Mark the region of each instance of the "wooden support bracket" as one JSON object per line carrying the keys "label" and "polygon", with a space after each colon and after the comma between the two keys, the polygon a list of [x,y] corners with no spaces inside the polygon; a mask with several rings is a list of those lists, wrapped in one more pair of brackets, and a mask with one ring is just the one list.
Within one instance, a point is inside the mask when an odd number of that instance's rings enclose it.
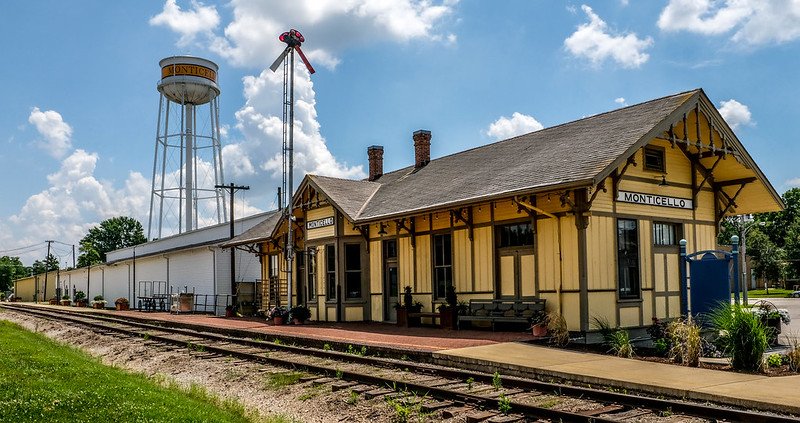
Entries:
{"label": "wooden support bracket", "polygon": [[529,202],[527,202],[522,198],[514,197],[513,202],[524,209],[529,212],[529,215],[533,215],[532,211],[533,212],[541,214],[547,216],[551,218],[557,218],[557,216],[542,209],[534,205]]}
{"label": "wooden support bracket", "polygon": [[634,154],[627,159],[626,163],[620,171],[615,170],[611,175],[612,181],[612,189],[613,197],[616,199],[618,195],[619,187],[619,182],[627,170],[629,166],[633,165],[635,168],[637,165]]}
{"label": "wooden support bracket", "polygon": [[366,252],[369,253],[370,244],[369,233],[369,225],[366,225],[356,226],[354,224],[353,229],[359,232],[364,239],[366,244]]}
{"label": "wooden support bracket", "polygon": [[410,221],[409,225],[406,225],[406,218],[399,219],[395,220],[397,227],[404,230],[411,235],[411,245],[414,249],[416,245],[416,240],[415,221],[413,217],[412,217],[407,219]]}
{"label": "wooden support bracket", "polygon": [[473,241],[474,235],[474,227],[472,211],[472,207],[464,207],[466,208],[461,208],[450,210],[450,213],[454,221],[460,221],[466,225],[468,229],[468,236],[470,241]]}

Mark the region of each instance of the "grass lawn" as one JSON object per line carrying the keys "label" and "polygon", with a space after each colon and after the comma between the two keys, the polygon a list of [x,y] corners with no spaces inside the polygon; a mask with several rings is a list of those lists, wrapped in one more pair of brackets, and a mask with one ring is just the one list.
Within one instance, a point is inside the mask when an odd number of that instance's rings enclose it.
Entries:
{"label": "grass lawn", "polygon": [[164,387],[142,375],[128,373],[122,370],[104,365],[77,349],[60,345],[41,335],[30,332],[12,323],[0,321],[0,422],[247,422],[252,422],[239,403],[222,403],[199,388],[183,390],[174,386]]}
{"label": "grass lawn", "polygon": [[752,290],[748,290],[748,298],[786,298],[794,291],[784,289],[770,288],[768,295],[764,289]]}

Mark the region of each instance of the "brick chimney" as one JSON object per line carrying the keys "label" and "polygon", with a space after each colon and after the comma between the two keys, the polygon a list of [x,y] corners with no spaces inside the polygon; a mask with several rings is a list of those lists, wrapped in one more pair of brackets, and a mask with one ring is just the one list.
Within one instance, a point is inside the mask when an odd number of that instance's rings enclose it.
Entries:
{"label": "brick chimney", "polygon": [[430,162],[430,150],[431,132],[427,130],[418,130],[413,133],[413,137],[415,153],[415,168],[418,169],[423,167]]}
{"label": "brick chimney", "polygon": [[374,145],[368,147],[367,150],[369,166],[369,176],[368,180],[373,181],[379,178],[383,173],[383,146]]}

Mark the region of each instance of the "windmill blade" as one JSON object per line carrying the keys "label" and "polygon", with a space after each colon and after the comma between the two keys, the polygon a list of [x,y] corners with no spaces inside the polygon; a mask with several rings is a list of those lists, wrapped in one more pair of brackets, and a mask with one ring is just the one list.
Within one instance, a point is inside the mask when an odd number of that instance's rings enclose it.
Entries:
{"label": "windmill blade", "polygon": [[278,68],[281,64],[290,50],[291,48],[292,47],[287,47],[277,58],[270,67],[270,69],[274,72],[276,72]]}
{"label": "windmill blade", "polygon": [[315,73],[314,69],[298,45],[294,47],[296,49],[300,56],[303,62],[311,75]]}

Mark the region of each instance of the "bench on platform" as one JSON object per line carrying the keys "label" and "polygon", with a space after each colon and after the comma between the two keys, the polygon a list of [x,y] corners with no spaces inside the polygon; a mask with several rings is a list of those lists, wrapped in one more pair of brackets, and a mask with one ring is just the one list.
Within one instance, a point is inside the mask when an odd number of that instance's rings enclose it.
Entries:
{"label": "bench on platform", "polygon": [[431,318],[433,323],[436,324],[436,319],[440,319],[441,317],[440,313],[436,312],[411,312],[407,314],[406,327],[411,327],[412,326],[411,322],[417,318]]}
{"label": "bench on platform", "polygon": [[469,303],[469,307],[468,314],[458,316],[458,327],[460,330],[461,322],[472,321],[490,322],[493,332],[497,323],[520,323],[525,324],[530,323],[531,318],[537,314],[545,312],[545,308],[546,300],[542,299],[520,300],[492,300],[472,299]]}

